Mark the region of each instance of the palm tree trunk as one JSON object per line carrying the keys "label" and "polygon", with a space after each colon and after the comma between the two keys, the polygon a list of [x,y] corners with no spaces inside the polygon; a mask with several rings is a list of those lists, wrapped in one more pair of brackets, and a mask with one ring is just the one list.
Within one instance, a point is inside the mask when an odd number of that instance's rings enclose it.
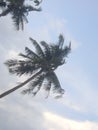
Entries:
{"label": "palm tree trunk", "polygon": [[3,97],[8,95],[9,94],[22,87],[30,81],[40,74],[41,74],[42,70],[41,70],[34,75],[25,81],[11,89],[4,92],[5,93],[0,94],[0,98],[4,98]]}

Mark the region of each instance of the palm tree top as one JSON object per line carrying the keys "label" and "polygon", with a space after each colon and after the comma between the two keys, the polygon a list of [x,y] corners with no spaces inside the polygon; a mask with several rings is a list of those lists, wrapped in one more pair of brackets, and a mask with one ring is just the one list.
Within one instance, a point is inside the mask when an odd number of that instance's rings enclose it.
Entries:
{"label": "palm tree top", "polygon": [[[33,6],[33,4],[31,5],[28,1],[28,5],[26,1],[25,3],[26,0],[4,0],[6,1],[2,0],[0,2],[0,7],[3,8],[2,13],[1,11],[0,17],[5,16],[10,13],[12,17],[12,19],[15,24],[15,26],[17,30],[22,29],[23,31],[24,27],[24,22],[27,23],[28,23],[27,17],[29,13],[29,12],[34,11],[41,11],[41,9],[39,6],[38,8]],[[32,0],[35,4],[37,7],[40,3],[39,0]]]}
{"label": "palm tree top", "polygon": [[[23,91],[23,93],[31,93],[34,95],[39,91],[42,86],[46,86],[44,87],[46,91],[50,92],[50,90],[54,90],[52,91],[57,92],[60,94],[61,97],[64,93],[64,88],[63,90],[58,79],[55,73],[55,71],[57,68],[65,63],[67,57],[71,50],[71,42],[68,46],[64,46],[64,39],[63,35],[60,34],[59,36],[59,40],[58,40],[57,44],[49,44],[44,41],[42,41],[39,43],[35,40],[31,38],[29,38],[35,48],[35,51],[34,51],[27,47],[25,47],[25,54],[21,53],[19,55],[24,59],[13,59],[7,60],[5,64],[7,65],[11,74],[15,74],[20,76],[25,74],[26,75],[32,76],[33,75],[37,72],[41,71],[40,74],[39,74],[30,81],[29,86],[28,88]],[[34,91],[35,87],[37,87],[37,91]]]}

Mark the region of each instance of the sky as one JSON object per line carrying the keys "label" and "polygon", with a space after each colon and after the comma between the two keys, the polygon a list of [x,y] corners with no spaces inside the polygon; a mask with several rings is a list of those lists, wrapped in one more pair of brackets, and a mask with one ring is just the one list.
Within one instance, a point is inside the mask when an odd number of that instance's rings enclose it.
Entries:
{"label": "sky", "polygon": [[10,75],[4,63],[7,59],[12,58],[17,58],[18,53],[23,52],[26,45],[32,49],[32,44],[29,42],[29,36],[38,41],[44,40],[49,43],[53,42],[54,43],[58,42],[58,37],[60,33],[64,35],[66,45],[71,41],[72,49],[70,54],[67,59],[67,63],[57,69],[56,73],[62,86],[65,90],[65,95],[60,99],[54,99],[52,94],[48,99],[45,99],[45,95],[46,93],[42,90],[35,98],[30,95],[25,95],[25,96],[21,94],[22,88],[7,96],[1,99],[0,100],[0,130],[62,130],[98,130],[98,79],[97,81],[98,73],[97,69],[98,63],[97,59],[98,57],[98,40],[97,36],[98,32],[98,0],[61,0],[43,0],[42,5],[41,3],[42,11],[40,12],[34,12],[30,13],[28,17],[29,23],[25,25],[24,31],[16,31],[13,25],[10,15],[0,18],[0,80],[0,93],[4,92],[14,86],[19,82],[23,81],[26,77],[19,78],[14,75]]}

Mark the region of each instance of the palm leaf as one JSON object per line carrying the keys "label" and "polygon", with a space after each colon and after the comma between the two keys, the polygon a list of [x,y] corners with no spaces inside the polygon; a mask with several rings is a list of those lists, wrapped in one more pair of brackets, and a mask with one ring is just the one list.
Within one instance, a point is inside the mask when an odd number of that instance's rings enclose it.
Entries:
{"label": "palm leaf", "polygon": [[46,59],[50,60],[52,56],[51,57],[51,53],[50,46],[44,41],[42,41],[40,42],[44,49],[44,54]]}
{"label": "palm leaf", "polygon": [[10,59],[12,60],[8,60],[5,62],[5,66],[6,65],[9,67],[16,66],[18,64],[18,60],[14,59],[16,60],[14,60]]}
{"label": "palm leaf", "polygon": [[40,58],[37,54],[27,47],[25,47],[25,51],[27,55],[28,56],[32,58],[33,60],[33,58],[40,59]]}
{"label": "palm leaf", "polygon": [[51,81],[47,80],[47,82],[44,86],[44,88],[47,93],[47,94],[46,98],[48,98],[51,88],[52,84]]}
{"label": "palm leaf", "polygon": [[20,56],[27,59],[32,60],[34,59],[32,58],[27,55],[20,53],[19,52],[19,56]]}
{"label": "palm leaf", "polygon": [[61,52],[62,57],[67,57],[68,55],[71,51],[71,43],[70,41],[69,46],[65,46],[62,50],[62,54]]}
{"label": "palm leaf", "polygon": [[0,0],[0,6],[1,8],[6,7],[6,2],[5,2],[2,0]]}
{"label": "palm leaf", "polygon": [[[44,75],[40,75],[37,77],[35,77],[34,81],[31,81],[30,85],[29,83],[29,88],[22,91],[23,94],[28,94],[26,93],[33,94],[35,96],[37,94],[41,87],[43,83],[44,79]],[[36,89],[34,92],[35,87]]]}
{"label": "palm leaf", "polygon": [[62,34],[60,34],[59,37],[59,41],[58,42],[59,48],[62,48],[64,43],[64,38]]}
{"label": "palm leaf", "polygon": [[53,84],[53,90],[54,92],[64,94],[64,90],[62,89],[59,81],[55,73],[53,72],[49,73],[48,73],[46,78]]}
{"label": "palm leaf", "polygon": [[35,8],[30,5],[26,7],[26,8],[28,12],[33,11],[41,11],[43,9],[39,8]]}
{"label": "palm leaf", "polygon": [[35,46],[37,54],[43,58],[44,56],[43,50],[42,50],[40,46],[36,41],[37,40],[35,40],[31,38],[29,38],[34,46]]}
{"label": "palm leaf", "polygon": [[16,60],[8,60],[5,64],[8,66],[10,74],[11,73],[12,74],[16,74],[20,76],[24,74],[32,74],[32,73],[40,68],[38,65],[34,64],[30,61]]}
{"label": "palm leaf", "polygon": [[20,28],[20,26],[23,31],[24,28],[24,22],[28,23],[27,17],[26,16],[27,12],[25,8],[27,7],[23,6],[18,6],[17,4],[17,6],[13,8],[12,14],[12,18],[14,23],[17,30],[21,29]]}
{"label": "palm leaf", "polygon": [[35,6],[39,6],[39,5],[42,1],[43,0],[39,1],[40,0],[34,0]]}
{"label": "palm leaf", "polygon": [[0,15],[0,17],[3,16],[5,16],[10,13],[11,10],[8,8],[4,10]]}

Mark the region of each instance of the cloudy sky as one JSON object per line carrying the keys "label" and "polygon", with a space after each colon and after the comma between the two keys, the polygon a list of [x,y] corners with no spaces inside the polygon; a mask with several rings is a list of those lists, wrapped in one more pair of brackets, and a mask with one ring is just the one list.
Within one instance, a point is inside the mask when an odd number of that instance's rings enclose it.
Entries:
{"label": "cloudy sky", "polygon": [[25,79],[25,77],[19,78],[13,75],[10,75],[4,63],[7,59],[17,57],[17,54],[24,51],[25,46],[32,48],[32,46],[29,40],[29,36],[39,41],[44,40],[48,42],[56,42],[60,33],[64,34],[66,45],[70,40],[72,43],[72,51],[67,60],[67,64],[59,68],[56,72],[62,86],[66,91],[64,97],[61,99],[57,100],[52,97],[52,95],[47,99],[45,99],[45,93],[42,91],[35,97],[28,95],[25,96],[21,95],[21,89],[1,99],[0,100],[0,130],[98,130],[98,79],[97,81],[98,73],[97,69],[98,63],[98,44],[97,46],[98,40],[97,36],[98,32],[98,0],[61,0],[43,0],[41,6],[43,10],[42,12],[34,12],[29,15],[29,23],[25,25],[24,31],[16,31],[14,27],[10,16],[0,18],[0,93],[12,87],[19,82]]}

